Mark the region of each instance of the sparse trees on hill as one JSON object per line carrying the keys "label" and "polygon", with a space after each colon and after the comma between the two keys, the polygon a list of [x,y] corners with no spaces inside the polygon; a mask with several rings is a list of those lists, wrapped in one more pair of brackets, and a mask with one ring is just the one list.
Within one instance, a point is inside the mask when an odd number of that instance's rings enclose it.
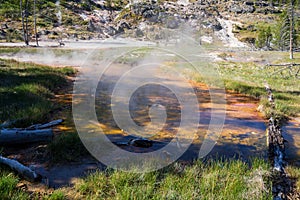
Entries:
{"label": "sparse trees on hill", "polygon": [[278,50],[283,51],[290,51],[290,58],[293,59],[293,54],[294,50],[298,45],[299,39],[297,36],[300,27],[299,26],[298,20],[294,10],[295,8],[295,1],[290,1],[288,6],[286,6],[285,10],[281,13],[275,25],[271,27],[270,26],[266,27],[263,26],[259,28],[258,35],[256,41],[256,47],[261,48],[265,48]]}

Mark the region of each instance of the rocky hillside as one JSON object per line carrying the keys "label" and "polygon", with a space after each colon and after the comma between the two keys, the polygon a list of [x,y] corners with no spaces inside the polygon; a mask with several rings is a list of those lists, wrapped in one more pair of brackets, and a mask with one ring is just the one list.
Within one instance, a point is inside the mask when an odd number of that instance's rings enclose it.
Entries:
{"label": "rocky hillside", "polygon": [[[258,36],[259,29],[267,24],[274,24],[282,11],[286,8],[277,4],[260,1],[248,0],[250,1],[209,0],[187,1],[189,0],[167,1],[135,1],[131,3],[125,1],[109,0],[80,0],[68,1],[64,0],[58,1],[53,0],[49,1],[38,2],[36,10],[38,32],[37,37],[41,40],[78,39],[82,40],[93,39],[103,39],[111,37],[132,37],[147,40],[157,40],[170,41],[171,37],[167,30],[183,30],[190,29],[191,36],[201,43],[222,43],[226,45],[235,47],[254,46]],[[21,14],[19,3],[17,0],[10,1],[4,0],[0,0],[0,19],[1,23],[0,32],[0,40],[10,42],[20,41],[23,37]],[[32,42],[35,38],[34,29],[34,8],[31,0],[27,9],[23,7],[23,13],[28,16],[28,24],[29,36]],[[23,0],[23,5],[27,2]]]}

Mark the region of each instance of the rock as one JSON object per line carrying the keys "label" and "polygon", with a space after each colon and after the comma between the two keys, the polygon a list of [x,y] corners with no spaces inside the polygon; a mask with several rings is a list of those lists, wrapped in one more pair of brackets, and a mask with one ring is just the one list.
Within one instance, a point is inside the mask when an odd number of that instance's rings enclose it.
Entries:
{"label": "rock", "polygon": [[147,18],[151,18],[155,16],[155,13],[151,10],[145,10],[142,14],[143,17],[147,19]]}
{"label": "rock", "polygon": [[162,38],[159,34],[155,34],[155,35],[154,39],[157,40],[161,40]]}
{"label": "rock", "polygon": [[171,29],[175,29],[179,27],[179,22],[175,19],[170,19],[172,20],[167,20],[166,23],[166,27]]}
{"label": "rock", "polygon": [[112,26],[109,26],[106,30],[107,35],[112,36],[116,35],[117,33],[118,35],[118,31]]}
{"label": "rock", "polygon": [[137,138],[139,139],[130,139],[130,142],[129,140],[128,145],[138,147],[144,148],[148,148],[153,146],[153,141],[142,138]]}
{"label": "rock", "polygon": [[139,28],[137,28],[135,33],[136,37],[143,37],[144,35],[143,31]]}
{"label": "rock", "polygon": [[268,7],[269,5],[269,3],[261,1],[256,1],[255,4],[255,6],[264,7]]}
{"label": "rock", "polygon": [[[141,31],[145,31],[146,30],[148,26],[147,23],[143,22],[141,22],[138,27]],[[153,31],[153,27],[151,28],[152,30],[150,31]]]}
{"label": "rock", "polygon": [[88,25],[87,30],[91,32],[97,31],[96,30],[96,28],[94,24],[90,19]]}
{"label": "rock", "polygon": [[241,5],[237,4],[231,4],[230,9],[229,7],[229,11],[237,14],[246,13],[251,13],[255,12],[255,10],[254,6],[250,5],[241,4],[243,5]]}
{"label": "rock", "polygon": [[251,1],[247,1],[243,3],[246,5],[251,6],[255,5],[253,4],[255,3]]}
{"label": "rock", "polygon": [[243,9],[243,13],[251,13],[255,12],[255,7],[253,6],[244,6]]}
{"label": "rock", "polygon": [[123,29],[131,29],[131,27],[126,21],[122,21],[118,24],[117,28],[118,26],[118,29],[122,28]]}
{"label": "rock", "polygon": [[251,31],[256,31],[256,29],[254,25],[251,25],[247,26],[246,30],[247,28],[247,30],[253,32]]}
{"label": "rock", "polygon": [[131,29],[130,25],[125,21],[121,21],[117,26],[117,33],[122,33],[126,30],[124,29]]}
{"label": "rock", "polygon": [[40,35],[48,35],[52,33],[48,30],[42,30],[44,31],[40,31],[39,34]]}
{"label": "rock", "polygon": [[241,14],[243,12],[242,8],[238,5],[232,5],[231,7],[230,5],[229,11],[237,14]]}
{"label": "rock", "polygon": [[1,40],[6,39],[6,32],[4,30],[0,30],[0,38]]}
{"label": "rock", "polygon": [[222,24],[221,26],[220,22],[216,21],[212,24],[212,29],[215,31],[219,31],[223,29]]}
{"label": "rock", "polygon": [[1,29],[8,29],[9,28],[7,24],[5,23],[1,25]]}

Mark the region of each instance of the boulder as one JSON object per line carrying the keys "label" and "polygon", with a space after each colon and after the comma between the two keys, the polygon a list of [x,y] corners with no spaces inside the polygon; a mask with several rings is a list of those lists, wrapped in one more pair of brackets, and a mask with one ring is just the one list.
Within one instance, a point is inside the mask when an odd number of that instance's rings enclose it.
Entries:
{"label": "boulder", "polygon": [[117,32],[119,33],[123,33],[125,29],[131,29],[130,25],[125,21],[120,22],[117,26]]}
{"label": "boulder", "polygon": [[107,35],[112,36],[116,35],[117,33],[118,35],[118,30],[117,30],[112,26],[108,26],[110,27],[107,27],[106,31]]}
{"label": "boulder", "polygon": [[241,4],[243,5],[237,4],[232,4],[229,9],[229,11],[237,14],[246,13],[251,13],[255,12],[255,10],[254,6],[250,5]]}
{"label": "boulder", "polygon": [[6,39],[6,32],[4,30],[0,30],[0,38],[1,40]]}
{"label": "boulder", "polygon": [[166,27],[171,29],[175,29],[179,27],[179,23],[178,20],[174,19],[169,19],[171,20],[166,20]]}
{"label": "boulder", "polygon": [[212,28],[214,31],[219,31],[223,29],[222,25],[217,21],[215,21],[214,23],[213,21]]}
{"label": "boulder", "polygon": [[135,33],[136,37],[143,37],[144,35],[143,31],[139,28],[137,28]]}
{"label": "boulder", "polygon": [[96,31],[96,28],[93,22],[91,21],[93,20],[89,20],[88,26],[87,29],[88,31],[92,32]]}
{"label": "boulder", "polygon": [[8,29],[9,28],[7,24],[5,23],[1,25],[1,29]]}
{"label": "boulder", "polygon": [[153,146],[153,141],[142,138],[138,138],[136,139],[130,139],[130,142],[129,140],[128,145],[138,147],[144,148],[148,148]]}

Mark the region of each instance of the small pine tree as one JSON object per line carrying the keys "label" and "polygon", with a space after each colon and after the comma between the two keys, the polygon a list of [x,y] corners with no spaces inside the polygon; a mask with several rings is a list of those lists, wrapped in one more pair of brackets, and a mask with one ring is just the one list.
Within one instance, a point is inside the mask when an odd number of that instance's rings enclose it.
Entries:
{"label": "small pine tree", "polygon": [[257,48],[262,48],[267,47],[269,50],[271,46],[272,36],[273,38],[271,28],[270,26],[266,27],[268,28],[262,27],[259,29],[258,38],[257,36],[256,42],[255,44]]}

